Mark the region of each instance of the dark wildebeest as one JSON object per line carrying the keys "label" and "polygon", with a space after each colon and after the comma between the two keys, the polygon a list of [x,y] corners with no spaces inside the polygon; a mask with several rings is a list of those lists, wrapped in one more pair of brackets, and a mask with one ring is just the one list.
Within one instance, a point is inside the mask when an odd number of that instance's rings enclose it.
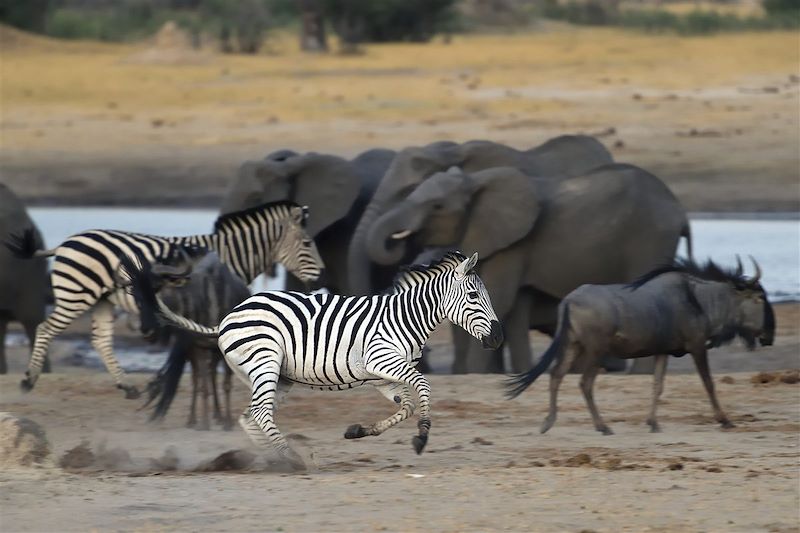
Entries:
{"label": "dark wildebeest", "polygon": [[[214,419],[222,423],[224,429],[229,430],[233,424],[230,405],[231,380],[232,372],[224,362],[225,375],[223,385],[225,397],[225,416],[221,412],[216,381],[218,365],[223,359],[215,341],[180,330],[160,327],[142,320],[141,328],[146,337],[164,342],[171,338],[173,342],[167,361],[147,386],[148,400],[143,407],[157,400],[150,421],[157,420],[165,416],[175,396],[187,359],[192,367],[192,399],[187,426],[207,431],[210,427],[208,397],[210,391],[213,396]],[[206,326],[215,326],[237,305],[250,296],[247,285],[231,272],[219,259],[216,253],[209,252],[194,264],[190,275],[181,280],[167,278],[154,267],[149,272],[151,281],[164,302],[182,315]],[[198,422],[197,411],[198,395],[201,403],[200,417]],[[123,268],[132,268],[129,261]]]}
{"label": "dark wildebeest", "polygon": [[774,339],[775,321],[772,308],[759,281],[762,272],[753,259],[756,272],[752,279],[744,278],[740,262],[735,272],[725,270],[710,261],[701,267],[690,261],[679,261],[651,272],[630,285],[583,285],[566,296],[559,307],[559,320],[554,340],[539,362],[529,371],[512,377],[508,385],[508,397],[516,397],[543,373],[555,358],[560,360],[551,371],[549,412],[541,428],[542,434],[550,429],[556,420],[558,387],[574,360],[582,364],[583,372],[580,385],[596,429],[606,435],[613,433],[601,418],[593,399],[593,386],[601,357],[612,353],[625,359],[654,355],[656,360],[652,406],[647,422],[653,432],[659,431],[656,415],[657,402],[662,391],[668,355],[681,356],[691,354],[711,401],[716,420],[725,428],[734,427],[718,403],[707,360],[707,350],[732,341],[739,335],[752,350],[758,337],[762,346],[771,345]]}

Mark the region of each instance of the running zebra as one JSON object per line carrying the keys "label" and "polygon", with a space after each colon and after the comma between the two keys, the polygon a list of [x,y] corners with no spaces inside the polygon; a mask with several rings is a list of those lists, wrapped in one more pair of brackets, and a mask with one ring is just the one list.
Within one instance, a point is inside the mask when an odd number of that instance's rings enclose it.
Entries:
{"label": "running zebra", "polygon": [[31,390],[38,378],[51,340],[87,310],[92,310],[92,343],[120,389],[125,391],[126,398],[137,398],[140,392],[131,384],[114,356],[112,346],[114,310],[116,305],[129,312],[139,313],[133,297],[120,287],[118,280],[121,258],[128,258],[138,265],[157,265],[165,272],[163,263],[173,263],[176,249],[184,259],[190,249],[211,249],[243,280],[250,283],[261,273],[269,270],[274,263],[281,263],[294,275],[306,282],[316,280],[321,273],[323,265],[313,240],[304,231],[307,209],[290,202],[282,201],[267,204],[218,217],[211,234],[182,237],[163,237],[112,230],[90,230],[70,237],[54,250],[36,251],[31,242],[32,231],[21,237],[13,237],[7,246],[20,257],[55,256],[51,276],[55,305],[53,312],[38,327],[29,366],[21,385],[23,391]]}
{"label": "running zebra", "polygon": [[427,441],[430,427],[430,387],[424,376],[414,368],[422,353],[422,347],[435,328],[446,318],[482,341],[485,348],[496,349],[503,341],[502,331],[484,285],[473,269],[477,261],[477,253],[469,258],[451,251],[435,264],[411,267],[401,274],[403,285],[396,294],[354,297],[325,294],[306,295],[292,292],[264,292],[250,297],[228,314],[217,328],[206,328],[174,314],[155,296],[148,276],[132,272],[133,292],[144,315],[161,314],[170,324],[209,336],[218,336],[219,346],[231,368],[252,390],[250,405],[238,421],[252,441],[263,447],[271,445],[294,467],[303,468],[303,461],[289,446],[274,422],[274,411],[279,399],[295,384],[323,390],[341,390],[369,384],[390,400],[399,404],[399,410],[390,417],[365,427],[357,423],[347,428],[345,438],[351,439],[380,434],[413,414],[415,406],[410,390],[415,391],[419,401],[418,435],[411,440],[415,451],[421,453]]}

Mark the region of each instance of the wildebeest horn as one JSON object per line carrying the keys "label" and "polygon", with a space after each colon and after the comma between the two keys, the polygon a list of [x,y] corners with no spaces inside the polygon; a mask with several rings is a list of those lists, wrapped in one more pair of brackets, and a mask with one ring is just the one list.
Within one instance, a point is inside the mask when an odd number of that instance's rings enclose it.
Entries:
{"label": "wildebeest horn", "polygon": [[737,265],[735,273],[736,277],[738,277],[742,276],[743,272],[743,267],[740,256],[737,253],[736,256]]}
{"label": "wildebeest horn", "polygon": [[749,256],[754,266],[755,270],[755,275],[749,282],[753,284],[758,283],[761,277],[762,273],[759,265],[753,257],[752,255]]}
{"label": "wildebeest horn", "polygon": [[184,267],[167,265],[160,263],[154,264],[151,269],[152,273],[158,276],[178,277],[180,278],[189,276],[192,271],[192,266],[190,258],[187,252],[182,248],[178,248],[178,252],[180,255],[180,262]]}

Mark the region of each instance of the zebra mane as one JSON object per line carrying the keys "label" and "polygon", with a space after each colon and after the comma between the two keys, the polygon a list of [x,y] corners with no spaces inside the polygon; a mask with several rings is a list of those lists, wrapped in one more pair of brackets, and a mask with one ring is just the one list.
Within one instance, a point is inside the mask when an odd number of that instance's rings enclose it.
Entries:
{"label": "zebra mane", "polygon": [[294,202],[287,200],[280,200],[262,204],[242,210],[225,214],[218,217],[215,222],[214,227],[215,232],[228,226],[234,221],[240,220],[252,214],[267,211],[274,211],[284,208],[287,215],[291,208],[300,206]]}
{"label": "zebra mane", "polygon": [[417,264],[402,266],[397,274],[393,279],[391,287],[384,292],[384,294],[393,294],[404,291],[429,279],[435,275],[446,271],[455,269],[458,265],[467,259],[465,255],[459,251],[448,251],[439,259],[427,264]]}
{"label": "zebra mane", "polygon": [[650,281],[664,274],[674,272],[689,275],[707,281],[731,283],[736,289],[741,290],[749,288],[755,288],[750,280],[744,276],[732,270],[721,267],[709,259],[703,266],[689,259],[676,259],[672,263],[660,266],[647,273],[628,285],[628,287],[634,290],[644,285]]}

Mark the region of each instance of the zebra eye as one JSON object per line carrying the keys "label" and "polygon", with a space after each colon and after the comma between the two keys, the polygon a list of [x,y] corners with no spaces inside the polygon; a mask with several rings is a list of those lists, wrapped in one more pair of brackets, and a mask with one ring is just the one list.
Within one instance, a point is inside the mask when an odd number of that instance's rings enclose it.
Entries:
{"label": "zebra eye", "polygon": [[478,292],[476,291],[469,291],[467,295],[470,300],[474,300],[478,299]]}
{"label": "zebra eye", "polygon": [[304,239],[302,242],[303,245],[307,247],[311,246],[312,242],[310,239]]}

